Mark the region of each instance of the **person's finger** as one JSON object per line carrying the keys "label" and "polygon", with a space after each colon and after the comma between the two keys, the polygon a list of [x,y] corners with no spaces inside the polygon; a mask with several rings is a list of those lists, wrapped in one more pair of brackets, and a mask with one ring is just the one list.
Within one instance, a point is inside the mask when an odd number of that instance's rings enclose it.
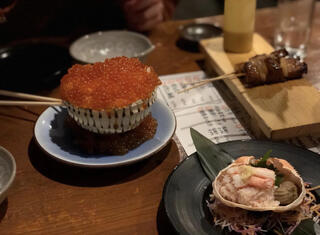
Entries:
{"label": "person's finger", "polygon": [[132,24],[145,24],[146,21],[149,21],[153,19],[154,18],[159,18],[162,20],[163,13],[164,7],[162,2],[158,2],[158,3],[152,6],[144,11],[140,12],[131,12],[131,14],[128,14],[127,17],[127,21],[131,23]]}
{"label": "person's finger", "polygon": [[148,8],[140,14],[142,19],[144,20],[148,20],[153,18],[160,14],[162,17],[163,13],[162,15],[164,8],[164,6],[162,2],[158,2],[158,3]]}
{"label": "person's finger", "polygon": [[163,21],[163,16],[160,14],[159,14],[147,21],[140,23],[133,24],[132,23],[131,28],[138,31],[146,31],[150,30],[156,26],[159,23]]}
{"label": "person's finger", "polygon": [[136,12],[143,11],[148,8],[149,8],[154,5],[162,1],[160,0],[130,0],[124,3],[124,9],[127,11]]}

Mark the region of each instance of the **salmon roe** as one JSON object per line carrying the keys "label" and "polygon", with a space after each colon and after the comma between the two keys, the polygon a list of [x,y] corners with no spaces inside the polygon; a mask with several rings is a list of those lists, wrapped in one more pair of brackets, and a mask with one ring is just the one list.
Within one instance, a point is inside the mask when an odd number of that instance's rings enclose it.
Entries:
{"label": "salmon roe", "polygon": [[71,129],[72,139],[75,146],[79,148],[86,153],[91,154],[99,154],[118,155],[122,155],[137,147],[146,141],[153,138],[156,132],[158,124],[157,120],[149,114],[143,121],[139,126],[127,132],[116,134],[99,134],[88,131],[80,127],[72,118],[68,117],[66,120],[66,126]]}
{"label": "salmon roe", "polygon": [[93,64],[81,65],[78,64],[71,67],[61,80],[60,89],[61,98],[78,107],[99,110],[105,110],[125,107],[135,102],[140,99],[146,99],[150,98],[153,91],[161,82],[158,77],[153,68],[142,63],[137,58],[118,57],[110,59],[107,59],[103,62],[98,62]]}

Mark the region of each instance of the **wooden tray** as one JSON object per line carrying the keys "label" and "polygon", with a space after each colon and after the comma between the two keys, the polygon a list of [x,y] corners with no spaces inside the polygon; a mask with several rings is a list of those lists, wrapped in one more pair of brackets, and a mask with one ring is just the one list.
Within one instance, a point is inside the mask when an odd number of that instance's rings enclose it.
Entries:
{"label": "wooden tray", "polygon": [[[278,140],[320,133],[320,94],[305,78],[285,82],[251,88],[246,88],[237,77],[232,79],[224,79],[224,81],[247,111],[251,118],[252,128],[257,136],[262,134],[271,139]],[[257,54],[269,53],[274,50],[272,46],[259,35],[255,33],[253,48],[251,52],[242,54],[226,53],[223,49],[223,37],[203,40],[200,42],[200,46],[206,57],[206,65],[220,75],[233,72],[234,70],[234,65],[246,61],[251,57]]]}

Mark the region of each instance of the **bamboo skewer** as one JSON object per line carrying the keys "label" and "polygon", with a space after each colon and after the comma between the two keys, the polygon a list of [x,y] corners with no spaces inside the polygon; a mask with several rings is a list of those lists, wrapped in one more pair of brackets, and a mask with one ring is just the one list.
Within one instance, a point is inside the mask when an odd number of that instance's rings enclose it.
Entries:
{"label": "bamboo skewer", "polygon": [[29,105],[27,106],[33,105],[37,105],[37,106],[41,105],[52,106],[56,106],[63,105],[62,101],[29,101],[18,101],[4,100],[0,100],[0,106],[22,106]]}
{"label": "bamboo skewer", "polygon": [[23,93],[16,92],[3,90],[0,90],[0,95],[5,96],[17,98],[23,98],[32,100],[43,101],[61,102],[63,101],[60,99],[55,98],[51,97],[47,97],[35,95]]}
{"label": "bamboo skewer", "polygon": [[[40,96],[36,95],[29,94],[16,92],[8,91],[4,90],[0,90],[0,95],[5,96],[19,98],[23,98],[33,100],[37,100],[35,101],[18,101],[4,100],[0,100],[0,105],[4,106],[35,105],[63,105],[62,100],[57,98]],[[187,88],[177,92],[179,94],[187,91],[214,81],[221,80],[225,78],[229,78],[246,75],[243,73],[228,73],[230,74],[225,74],[220,76],[209,79],[204,80],[197,82],[192,83],[192,86]]]}
{"label": "bamboo skewer", "polygon": [[246,74],[244,73],[228,73],[230,74],[225,74],[220,76],[209,79],[204,80],[197,82],[192,83],[192,86],[185,89],[181,90],[177,92],[179,94],[190,90],[201,86],[214,81],[221,80],[226,78],[230,78],[234,77],[243,76]]}

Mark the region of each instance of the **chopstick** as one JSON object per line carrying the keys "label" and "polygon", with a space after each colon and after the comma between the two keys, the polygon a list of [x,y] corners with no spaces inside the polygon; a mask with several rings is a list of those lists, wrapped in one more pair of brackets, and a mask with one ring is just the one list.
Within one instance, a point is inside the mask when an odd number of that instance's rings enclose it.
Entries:
{"label": "chopstick", "polygon": [[62,100],[60,101],[41,101],[18,101],[0,100],[0,106],[24,106],[37,105],[54,106],[58,106],[63,105]]}
{"label": "chopstick", "polygon": [[234,77],[243,76],[246,74],[244,73],[228,73],[230,74],[226,74],[216,77],[204,80],[192,83],[191,82],[192,86],[185,89],[181,90],[177,92],[179,94],[190,90],[201,86],[214,81],[221,80],[226,78],[230,78]]}
{"label": "chopstick", "polygon": [[29,105],[27,106],[34,105],[44,105],[48,106],[63,105],[63,103],[61,99],[50,97],[41,96],[23,93],[10,91],[4,90],[0,90],[0,95],[5,96],[23,99],[36,100],[34,101],[22,101],[4,100],[0,100],[0,105],[3,106],[24,106]]}
{"label": "chopstick", "polygon": [[57,98],[41,96],[29,94],[16,92],[4,90],[0,90],[0,95],[5,96],[17,98],[23,98],[32,100],[43,101],[60,102],[62,102],[62,100]]}

